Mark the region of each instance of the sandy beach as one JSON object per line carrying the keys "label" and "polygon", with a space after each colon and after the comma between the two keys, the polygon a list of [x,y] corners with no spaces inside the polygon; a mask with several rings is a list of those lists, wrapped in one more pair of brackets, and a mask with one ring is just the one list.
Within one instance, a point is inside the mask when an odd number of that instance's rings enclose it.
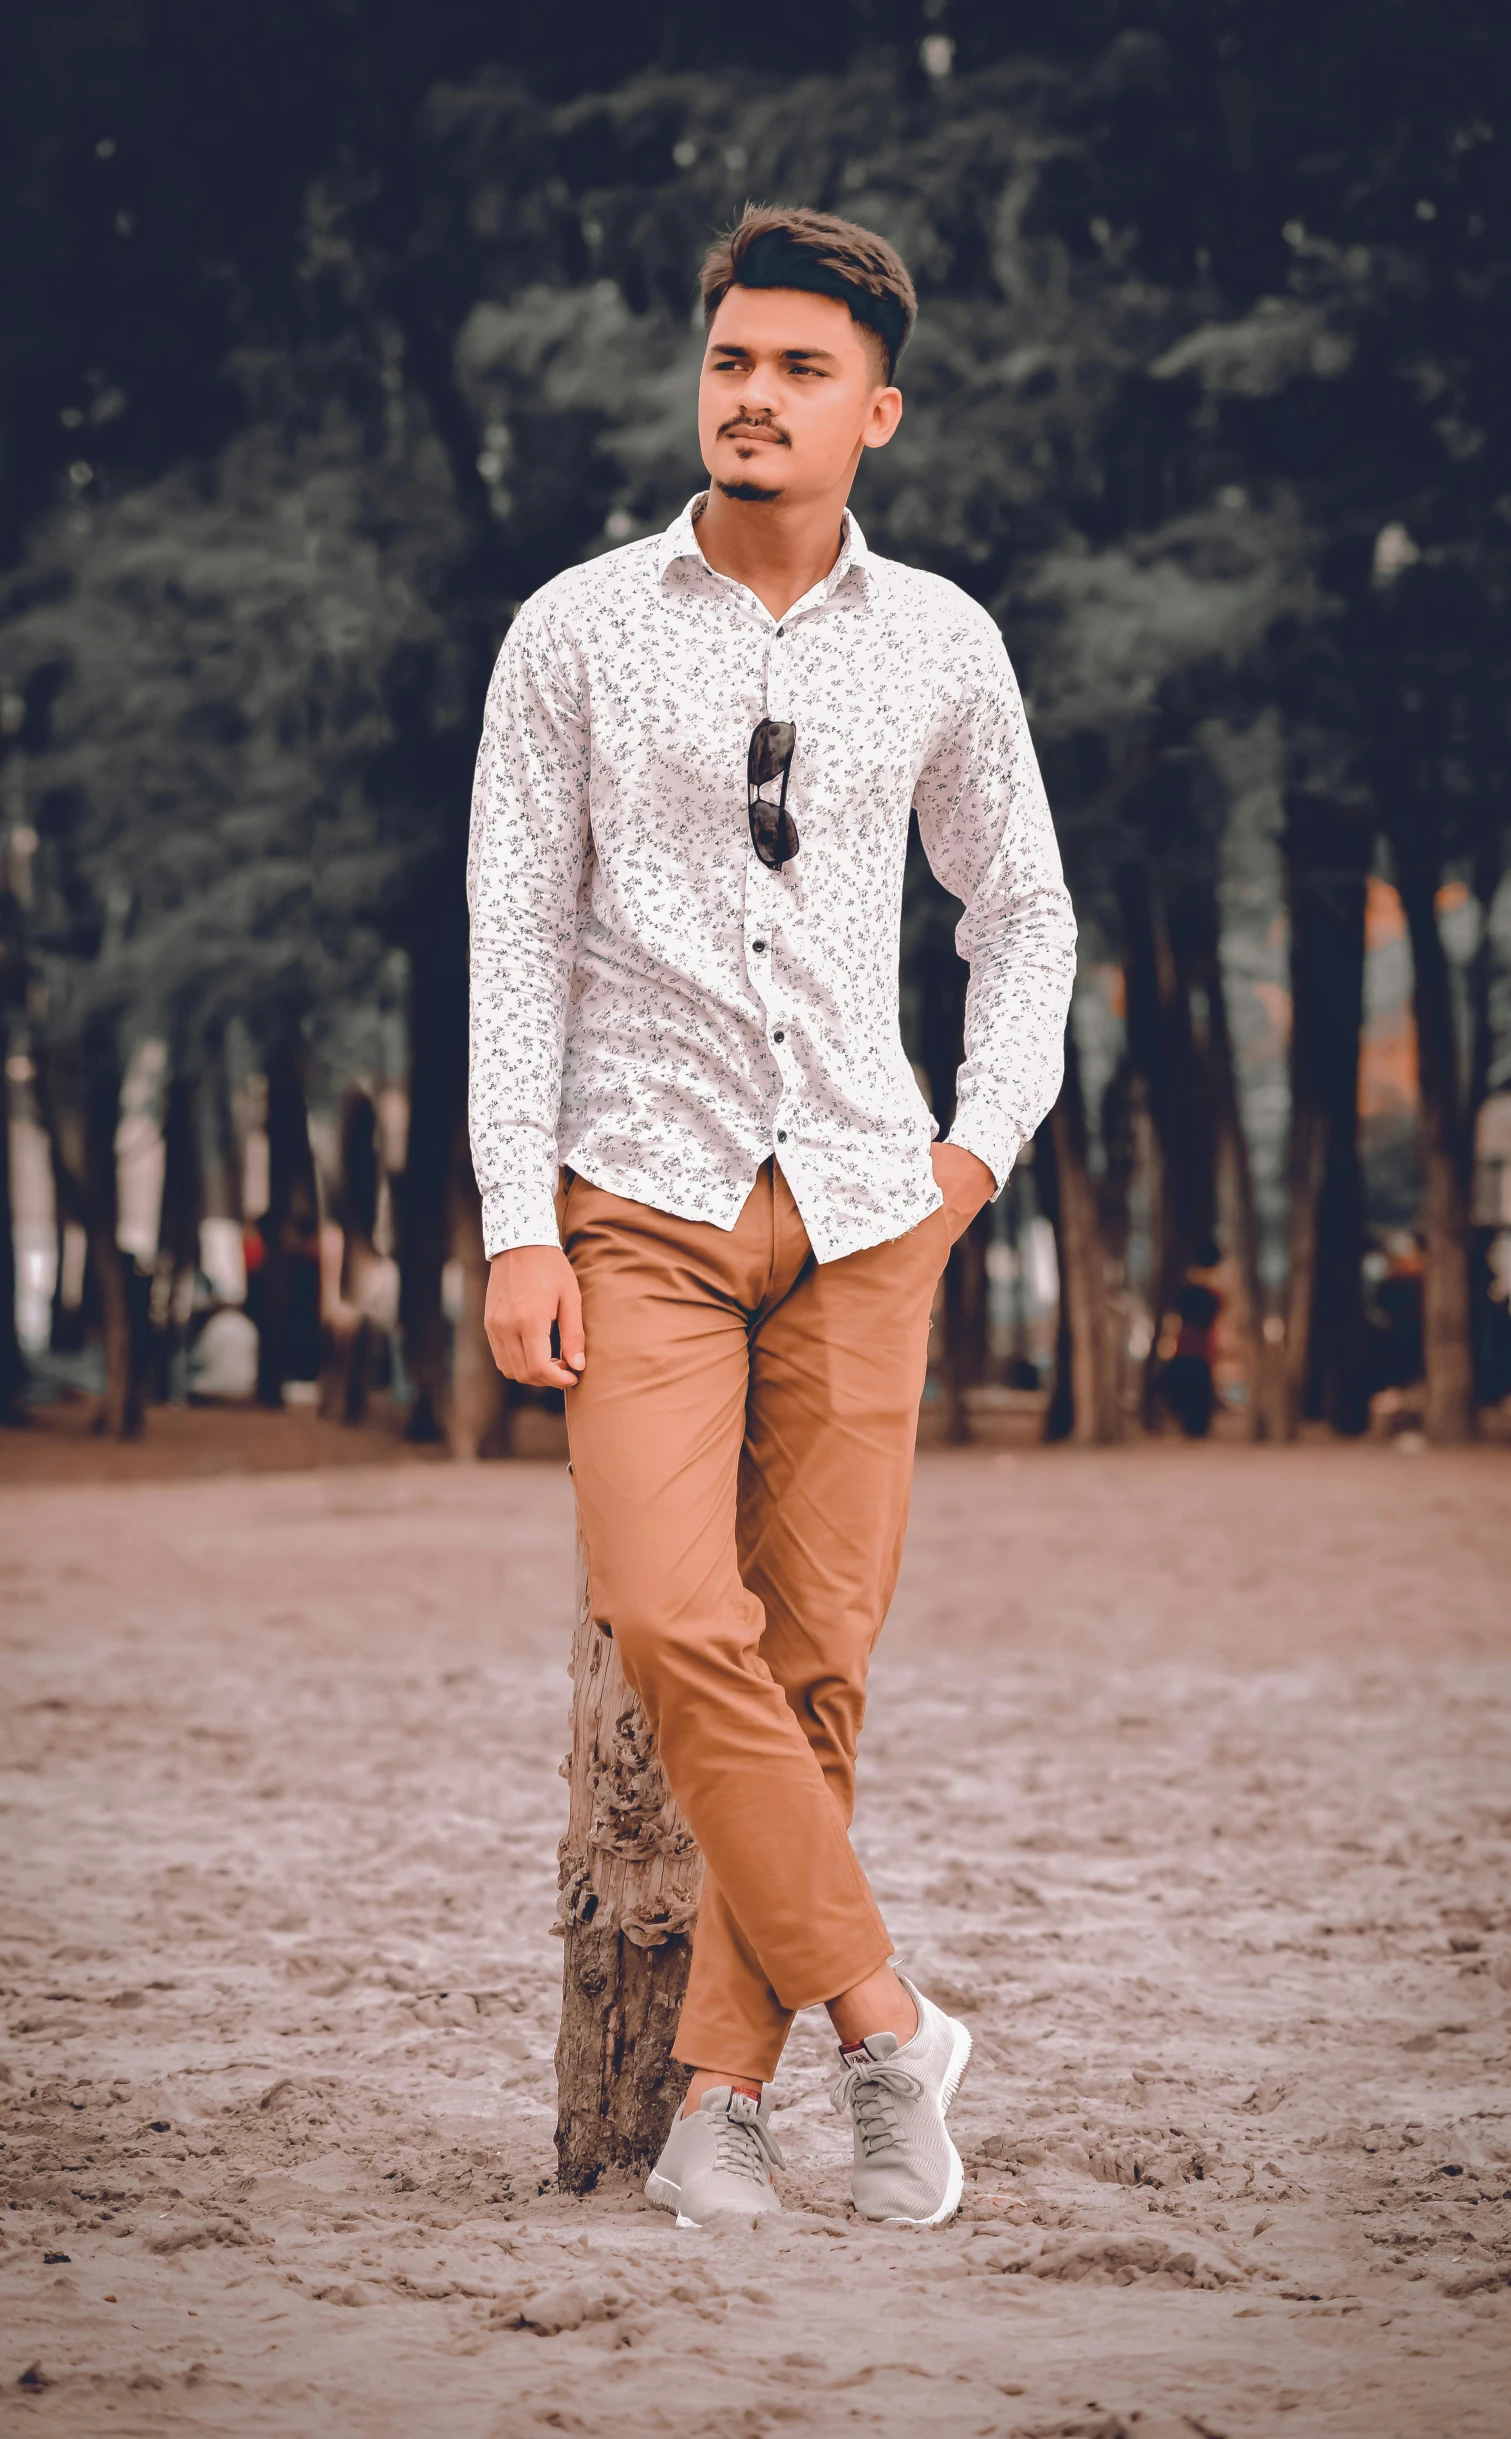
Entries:
{"label": "sandy beach", "polygon": [[786,2215],[761,2230],[682,2232],[623,2188],[568,2202],[553,2190],[554,1898],[572,1567],[570,1484],[560,1464],[389,1464],[184,1481],[24,1484],[0,1492],[5,1727],[0,2428],[284,2439],[516,2439],[530,2433],[1081,2435],[1081,2439],[1502,2439],[1511,2428],[1511,1479],[1504,1450],[1406,1456],[1382,1446],[1277,1451],[1164,1445],[1112,1452],[925,1452],[904,1579],[874,1675],[856,1836],[909,1970],[974,2028],[976,2055],[953,2120],[968,2172],[961,2218],[933,2235],[866,2228],[848,2210],[848,2135],[827,2104],[834,2054],[821,2018],[802,2018],[777,2090]]}

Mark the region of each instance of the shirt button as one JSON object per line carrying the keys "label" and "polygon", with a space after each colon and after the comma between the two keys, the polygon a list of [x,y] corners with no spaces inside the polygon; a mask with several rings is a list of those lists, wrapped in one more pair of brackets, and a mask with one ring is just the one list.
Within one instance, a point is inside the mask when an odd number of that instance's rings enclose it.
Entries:
{"label": "shirt button", "polygon": [[759,953],[764,951],[767,945],[764,940],[756,940],[753,944],[753,948],[755,952]]}
{"label": "shirt button", "polygon": [[787,1131],[783,1129],[777,1129],[776,1139],[778,1143],[785,1143],[787,1139]]}
{"label": "shirt button", "polygon": [[774,1032],[773,1038],[775,1043],[780,1044],[784,1042],[785,1038],[784,1030],[779,1029]]}

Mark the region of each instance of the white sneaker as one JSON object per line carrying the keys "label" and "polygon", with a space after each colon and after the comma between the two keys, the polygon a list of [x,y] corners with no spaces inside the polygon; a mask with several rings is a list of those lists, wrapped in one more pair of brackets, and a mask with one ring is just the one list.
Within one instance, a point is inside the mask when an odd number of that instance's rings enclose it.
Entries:
{"label": "white sneaker", "polygon": [[677,2213],[678,2226],[698,2226],[722,2212],[747,2217],[781,2209],[771,2176],[771,2165],[786,2165],[769,2127],[770,2095],[759,2103],[727,2086],[706,2091],[695,2115],[676,2118],[645,2191],[654,2204]]}
{"label": "white sneaker", "polygon": [[960,2205],[964,2167],[945,2127],[945,2116],[963,2077],[973,2045],[967,2028],[933,2005],[905,1977],[899,1976],[917,2005],[920,2025],[905,2045],[889,2032],[868,2037],[860,2048],[841,2051],[846,2065],[831,2094],[836,2111],[850,2110],[854,2128],[853,2199],[858,2214],[874,2221],[933,2226],[951,2217]]}

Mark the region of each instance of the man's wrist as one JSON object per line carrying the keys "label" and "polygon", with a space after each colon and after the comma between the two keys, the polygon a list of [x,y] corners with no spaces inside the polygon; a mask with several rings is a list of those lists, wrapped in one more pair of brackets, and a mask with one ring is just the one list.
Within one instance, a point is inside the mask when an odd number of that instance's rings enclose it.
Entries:
{"label": "man's wrist", "polygon": [[969,1154],[985,1171],[990,1181],[988,1198],[993,1199],[1004,1190],[1022,1141],[1013,1129],[996,1127],[984,1129],[965,1116],[962,1128],[962,1113],[957,1113],[957,1120],[945,1142],[952,1150]]}

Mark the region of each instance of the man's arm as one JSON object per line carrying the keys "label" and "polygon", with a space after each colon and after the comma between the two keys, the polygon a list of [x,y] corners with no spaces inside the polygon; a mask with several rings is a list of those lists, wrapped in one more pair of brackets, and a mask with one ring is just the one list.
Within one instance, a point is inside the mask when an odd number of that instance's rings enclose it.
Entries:
{"label": "man's arm", "polygon": [[970,968],[955,1114],[947,1144],[976,1156],[1001,1192],[1019,1151],[1056,1100],[1063,1074],[1064,1032],[1074,977],[1076,927],[1045,793],[1015,678],[997,632],[983,611],[962,637],[952,669],[951,693],[914,795],[921,835],[932,868],[944,886],[965,902],[955,944]]}
{"label": "man's arm", "polygon": [[[579,891],[588,841],[589,738],[580,675],[543,605],[533,601],[520,613],[505,642],[490,686],[475,776],[468,868],[471,1011],[469,1123],[490,1273],[484,1321],[500,1370],[534,1386],[570,1386],[584,1362],[580,1299],[556,1226],[557,1122]],[[559,1330],[560,1358],[550,1350],[552,1326]]]}

